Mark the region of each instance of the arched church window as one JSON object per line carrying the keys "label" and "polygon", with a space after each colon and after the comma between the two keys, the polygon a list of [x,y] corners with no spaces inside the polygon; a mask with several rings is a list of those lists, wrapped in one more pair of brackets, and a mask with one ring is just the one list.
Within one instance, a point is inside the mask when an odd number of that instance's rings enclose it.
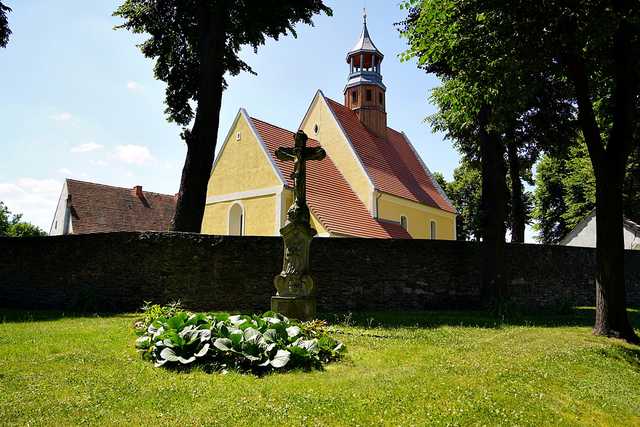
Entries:
{"label": "arched church window", "polygon": [[358,95],[357,90],[353,90],[351,94],[353,103],[357,103],[358,99]]}
{"label": "arched church window", "polygon": [[408,224],[407,225],[407,220],[406,216],[401,216],[400,219],[400,225],[403,229],[407,230]]}
{"label": "arched church window", "polygon": [[431,221],[430,224],[430,239],[436,239],[437,235],[436,221]]}
{"label": "arched church window", "polygon": [[235,235],[239,236],[244,235],[244,210],[241,204],[235,202],[232,206],[229,211],[229,235]]}

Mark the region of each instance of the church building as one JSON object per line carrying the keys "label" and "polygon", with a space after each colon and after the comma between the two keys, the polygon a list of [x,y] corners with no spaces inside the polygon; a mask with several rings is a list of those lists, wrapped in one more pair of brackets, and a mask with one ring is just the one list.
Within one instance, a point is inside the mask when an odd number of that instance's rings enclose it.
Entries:
{"label": "church building", "polygon": [[[321,237],[408,238],[454,240],[456,211],[405,134],[387,126],[386,87],[382,80],[381,68],[384,56],[375,46],[369,34],[365,18],[362,34],[346,58],[349,74],[342,103],[328,98],[320,91],[316,93],[299,127],[309,136],[308,147],[322,146],[328,155],[324,160],[309,162],[307,169],[307,200],[311,213],[312,225]],[[286,212],[293,201],[292,162],[281,162],[275,155],[275,150],[282,146],[293,146],[295,133],[249,115],[244,109],[240,109],[214,163],[209,184],[202,230],[205,234],[277,236],[286,219]]]}

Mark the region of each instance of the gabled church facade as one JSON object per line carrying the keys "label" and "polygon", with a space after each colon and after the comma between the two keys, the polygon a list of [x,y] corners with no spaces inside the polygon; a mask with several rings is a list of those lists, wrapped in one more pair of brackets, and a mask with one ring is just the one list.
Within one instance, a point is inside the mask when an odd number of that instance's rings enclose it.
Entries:
{"label": "gabled church facade", "polygon": [[[405,134],[387,126],[386,89],[382,79],[381,66],[384,57],[371,40],[365,20],[362,34],[354,47],[347,55],[349,75],[342,103],[327,98],[321,91],[317,91],[299,127],[311,138],[307,146],[322,146],[328,154],[325,160],[311,163],[307,170],[307,196],[312,218],[312,226],[324,237],[408,238],[456,240],[455,209],[435,180]],[[215,161],[210,178],[202,230],[205,234],[277,236],[286,219],[286,212],[293,200],[292,164],[276,158],[275,151],[279,146],[293,146],[293,132],[252,117],[242,108],[238,113]]]}

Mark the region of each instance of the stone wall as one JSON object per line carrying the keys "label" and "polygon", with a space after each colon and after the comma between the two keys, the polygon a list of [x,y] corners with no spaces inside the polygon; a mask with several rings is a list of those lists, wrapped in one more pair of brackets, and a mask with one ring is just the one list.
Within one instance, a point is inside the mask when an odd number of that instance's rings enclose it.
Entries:
{"label": "stone wall", "polygon": [[[137,310],[145,300],[162,303],[180,299],[189,309],[266,311],[273,291],[272,279],[279,272],[282,258],[282,244],[280,238],[260,237],[223,237],[173,233],[111,233],[103,234],[16,239],[0,237],[0,306],[13,308],[118,311]],[[319,291],[318,310],[328,312],[355,310],[403,310],[473,308],[480,307],[480,246],[475,243],[448,241],[413,240],[315,239],[312,245],[312,264]],[[550,308],[569,305],[594,305],[594,249],[536,245],[508,245],[507,256],[511,276],[509,294],[514,304],[531,308]],[[629,305],[640,306],[640,251],[627,251],[626,267]]]}

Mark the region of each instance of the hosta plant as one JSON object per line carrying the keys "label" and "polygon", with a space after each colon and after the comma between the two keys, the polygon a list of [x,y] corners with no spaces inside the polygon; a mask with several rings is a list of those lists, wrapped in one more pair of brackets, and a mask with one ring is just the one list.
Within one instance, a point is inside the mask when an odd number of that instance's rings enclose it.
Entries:
{"label": "hosta plant", "polygon": [[136,347],[144,358],[152,360],[156,366],[175,367],[186,367],[198,364],[212,370],[237,370],[247,372],[262,373],[272,370],[303,368],[304,369],[319,368],[324,363],[339,359],[345,351],[344,345],[328,335],[325,328],[317,323],[300,323],[275,312],[267,312],[261,316],[253,315],[230,315],[226,313],[191,313],[183,311],[178,311],[168,318],[162,315],[138,324],[140,336],[136,342]]}

